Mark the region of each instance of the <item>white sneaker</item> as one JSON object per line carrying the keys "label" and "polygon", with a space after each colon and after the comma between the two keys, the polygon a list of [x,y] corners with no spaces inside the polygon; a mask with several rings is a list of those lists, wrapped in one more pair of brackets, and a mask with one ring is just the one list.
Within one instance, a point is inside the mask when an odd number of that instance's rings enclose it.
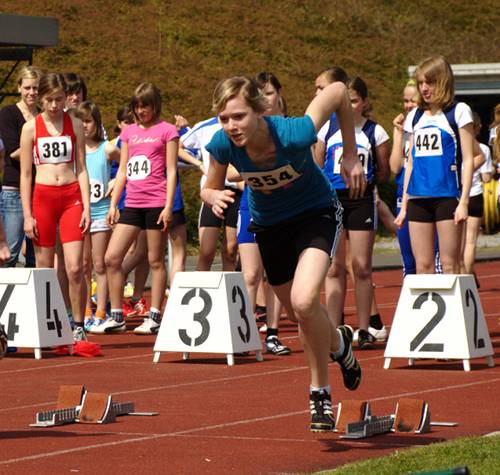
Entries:
{"label": "white sneaker", "polygon": [[147,318],[144,318],[143,323],[134,329],[133,331],[135,334],[146,335],[154,334],[158,333],[160,327],[160,323],[158,323],[149,317],[145,317]]}
{"label": "white sneaker", "polygon": [[109,317],[106,321],[98,326],[92,327],[92,334],[97,334],[122,333],[126,331],[126,325],[124,319],[122,322],[118,322],[111,317]]}
{"label": "white sneaker", "polygon": [[264,323],[259,329],[259,332],[262,333],[266,333],[267,331],[267,324]]}
{"label": "white sneaker", "polygon": [[87,331],[94,334],[98,334],[100,333],[100,329],[99,328],[104,325],[104,323],[110,318],[108,315],[106,319],[96,318],[93,319],[92,324]]}
{"label": "white sneaker", "polygon": [[[388,334],[387,330],[385,326],[383,326],[381,330],[370,327],[368,328],[368,332],[377,340],[375,341],[384,342],[387,340]],[[358,334],[359,330],[357,329],[354,333],[353,337],[353,341],[356,342],[358,341]]]}
{"label": "white sneaker", "polygon": [[78,341],[87,341],[87,339],[84,328],[77,326],[76,326],[73,331],[73,339],[75,342]]}

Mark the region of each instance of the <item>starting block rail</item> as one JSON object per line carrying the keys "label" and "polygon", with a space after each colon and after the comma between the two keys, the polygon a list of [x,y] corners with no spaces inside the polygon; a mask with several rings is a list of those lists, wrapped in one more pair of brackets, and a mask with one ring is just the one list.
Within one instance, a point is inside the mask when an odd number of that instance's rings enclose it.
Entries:
{"label": "starting block rail", "polygon": [[345,434],[341,436],[341,438],[356,439],[364,438],[380,434],[391,432],[394,422],[394,415],[389,415],[385,416],[369,416],[366,420],[357,422],[347,423]]}

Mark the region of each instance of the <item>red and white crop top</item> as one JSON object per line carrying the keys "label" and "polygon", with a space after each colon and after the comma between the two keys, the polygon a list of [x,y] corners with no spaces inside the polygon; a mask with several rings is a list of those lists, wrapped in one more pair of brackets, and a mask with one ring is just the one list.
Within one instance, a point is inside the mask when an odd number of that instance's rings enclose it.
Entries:
{"label": "red and white crop top", "polygon": [[48,131],[44,120],[41,113],[35,117],[35,134],[33,152],[33,160],[35,165],[54,164],[73,162],[75,157],[76,134],[75,135],[71,118],[65,111],[63,114],[63,130],[61,134],[53,136]]}

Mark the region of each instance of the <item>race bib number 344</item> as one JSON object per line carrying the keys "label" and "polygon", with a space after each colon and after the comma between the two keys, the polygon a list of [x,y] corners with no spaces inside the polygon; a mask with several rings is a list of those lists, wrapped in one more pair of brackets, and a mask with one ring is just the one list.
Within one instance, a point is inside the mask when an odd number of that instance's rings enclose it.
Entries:
{"label": "race bib number 344", "polygon": [[150,175],[151,171],[151,165],[150,161],[147,156],[143,155],[139,155],[130,158],[127,164],[127,178],[132,181],[137,180],[142,180],[146,178]]}
{"label": "race bib number 344", "polygon": [[69,162],[72,160],[72,143],[70,137],[66,136],[57,136],[53,137],[44,137],[38,138],[37,145],[38,143],[38,150],[40,163],[47,164],[55,164]]}
{"label": "race bib number 344", "polygon": [[260,172],[241,172],[241,175],[244,180],[253,190],[260,191],[272,191],[283,187],[299,178],[301,174],[294,170],[295,169],[289,164],[273,170],[268,170]]}

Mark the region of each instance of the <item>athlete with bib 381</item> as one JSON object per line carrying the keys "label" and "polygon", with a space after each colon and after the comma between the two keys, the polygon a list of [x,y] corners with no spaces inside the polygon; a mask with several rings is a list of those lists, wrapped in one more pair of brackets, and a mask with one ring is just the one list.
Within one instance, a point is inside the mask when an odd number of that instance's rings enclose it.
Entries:
{"label": "athlete with bib 381", "polygon": [[[64,111],[66,96],[65,91],[66,85],[62,75],[50,73],[41,77],[39,85],[39,96],[43,112],[23,126],[21,137],[21,178],[20,185],[24,219],[24,229],[27,236],[33,240],[35,247],[36,266],[40,268],[53,267],[57,225],[63,249],[65,265],[69,281],[70,298],[75,322],[74,336],[76,340],[85,339],[83,324],[85,305],[85,285],[82,261],[84,235],[90,227],[90,191],[85,159],[85,142],[82,122]],[[36,167],[35,185],[32,192],[32,165],[33,161]]]}

